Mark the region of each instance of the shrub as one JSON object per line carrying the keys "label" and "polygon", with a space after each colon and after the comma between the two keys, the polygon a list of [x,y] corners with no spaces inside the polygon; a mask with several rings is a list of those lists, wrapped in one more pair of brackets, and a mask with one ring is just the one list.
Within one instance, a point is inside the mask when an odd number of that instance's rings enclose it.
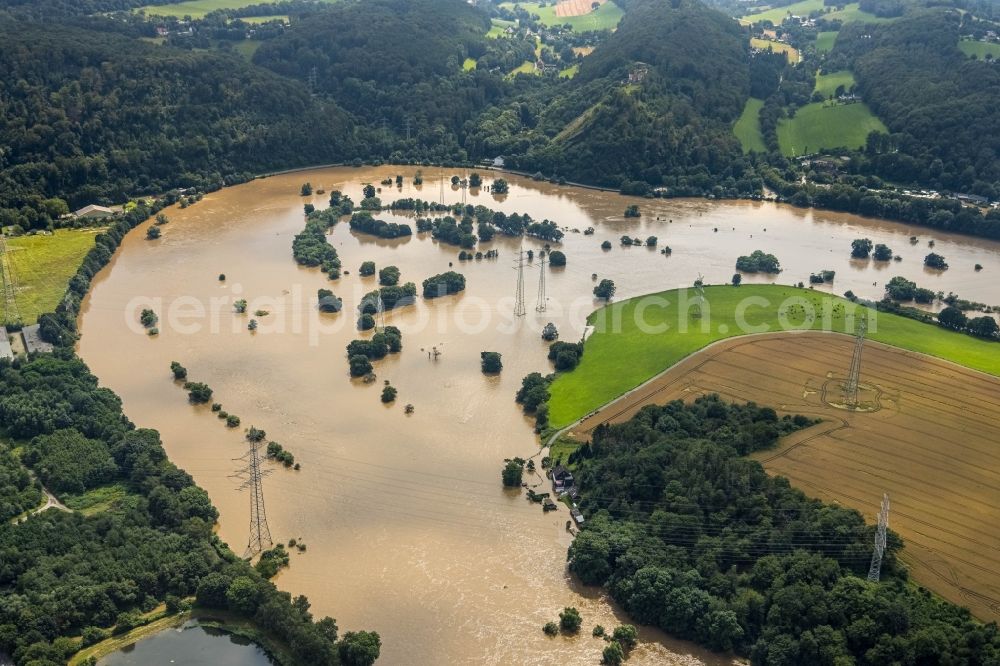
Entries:
{"label": "shrub", "polygon": [[387,384],[383,389],[381,395],[381,402],[386,403],[391,403],[396,399],[397,395],[397,389]]}
{"label": "shrub", "polygon": [[379,271],[379,284],[385,286],[393,286],[397,285],[400,277],[400,270],[395,266],[387,266]]}
{"label": "shrub", "polygon": [[559,626],[554,622],[551,621],[546,623],[543,627],[543,631],[546,635],[551,636],[556,636],[559,631]]}
{"label": "shrub", "polygon": [[173,361],[170,366],[173,375],[176,380],[182,380],[186,379],[187,375],[187,370],[179,362]]}
{"label": "shrub", "polygon": [[515,458],[507,461],[502,471],[502,482],[505,487],[520,487],[522,483],[523,472],[525,461],[519,458]]}
{"label": "shrub", "polygon": [[183,388],[189,392],[189,401],[194,404],[201,404],[209,402],[212,396],[212,389],[206,384],[198,382],[186,382]]}
{"label": "shrub", "polygon": [[372,372],[373,367],[368,357],[363,355],[357,354],[349,358],[350,374],[353,377],[359,377],[364,376]]}
{"label": "shrub", "polygon": [[602,279],[600,283],[594,288],[593,292],[596,297],[609,301],[614,296],[616,289],[615,283],[609,279]]}
{"label": "shrub", "polygon": [[501,353],[484,351],[481,354],[481,368],[483,373],[499,373],[502,369]]}
{"label": "shrub", "polygon": [[320,288],[317,293],[318,298],[319,310],[323,312],[334,313],[339,312],[342,308],[342,299],[336,297],[331,290]]}
{"label": "shrub", "polygon": [[563,632],[572,633],[578,632],[582,624],[582,619],[580,614],[575,607],[567,607],[559,614],[560,622],[560,628]]}

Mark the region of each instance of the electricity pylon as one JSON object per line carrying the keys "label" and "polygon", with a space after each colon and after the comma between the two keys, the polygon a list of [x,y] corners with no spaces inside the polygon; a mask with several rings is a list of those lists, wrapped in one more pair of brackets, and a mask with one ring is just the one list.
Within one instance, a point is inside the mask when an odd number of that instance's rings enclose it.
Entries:
{"label": "electricity pylon", "polygon": [[855,407],[858,403],[858,393],[862,353],[867,329],[867,319],[863,316],[860,320],[855,337],[855,344],[848,378],[845,387],[846,403],[850,406]]}
{"label": "electricity pylon", "polygon": [[516,261],[517,279],[517,283],[514,310],[514,316],[523,316],[526,314],[524,293],[524,254],[523,250],[519,250],[518,257]]}
{"label": "electricity pylon", "polygon": [[262,478],[270,474],[272,470],[262,470],[260,464],[260,454],[259,449],[262,442],[248,439],[249,448],[246,454],[237,460],[242,460],[248,464],[233,476],[245,479],[238,490],[251,489],[250,506],[250,528],[247,548],[243,557],[251,558],[273,545],[267,522],[262,485]]}
{"label": "electricity pylon", "polygon": [[705,300],[703,284],[704,280],[703,276],[699,273],[698,277],[694,283],[695,291],[695,302],[692,315],[695,319],[700,319],[703,315],[703,304]]}
{"label": "electricity pylon", "polygon": [[881,505],[875,536],[875,541],[873,554],[867,579],[872,582],[879,582],[880,578],[880,571],[883,554],[886,547],[888,518],[890,504],[888,494],[884,494]]}
{"label": "electricity pylon", "polygon": [[545,267],[547,263],[545,254],[543,254],[540,260],[539,269],[539,281],[537,302],[535,307],[536,312],[545,312],[547,303],[545,276]]}

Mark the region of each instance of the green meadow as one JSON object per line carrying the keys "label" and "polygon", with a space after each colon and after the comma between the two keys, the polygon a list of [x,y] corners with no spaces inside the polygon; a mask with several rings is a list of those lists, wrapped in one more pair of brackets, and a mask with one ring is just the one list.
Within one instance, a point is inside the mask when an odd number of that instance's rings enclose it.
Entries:
{"label": "green meadow", "polygon": [[823,53],[831,51],[833,48],[839,31],[826,31],[817,33],[817,36],[815,45],[818,52]]}
{"label": "green meadow", "polygon": [[[64,295],[70,278],[75,274],[84,257],[94,244],[96,235],[100,230],[87,229],[83,230],[57,230],[51,235],[36,235],[7,238],[5,242],[7,253],[0,258],[5,264],[3,274],[4,288],[8,288],[7,281],[11,283],[20,320],[26,324],[34,323],[41,314],[53,311]],[[6,302],[0,299],[0,322],[14,320],[13,313],[6,312]]]}
{"label": "green meadow", "polygon": [[766,152],[766,148],[761,131],[759,113],[764,104],[763,100],[755,98],[749,98],[741,115],[734,126],[734,133],[741,143],[744,152]]}
{"label": "green meadow", "polygon": [[849,90],[855,83],[854,75],[848,70],[840,70],[836,72],[817,74],[814,92],[822,94],[824,98],[828,98],[833,95],[839,86],[843,86],[845,90]]}
{"label": "green meadow", "polygon": [[1000,376],[1000,343],[987,341],[893,314],[876,312],[836,296],[807,289],[776,285],[744,285],[739,287],[715,286],[705,287],[705,317],[695,318],[690,307],[695,297],[693,289],[672,290],[614,303],[592,313],[587,322],[596,328],[587,340],[581,364],[571,372],[559,373],[551,386],[550,421],[553,427],[565,427],[641,384],[690,355],[716,341],[749,333],[774,332],[786,330],[824,330],[852,334],[857,316],[863,313],[869,320],[868,337],[879,342],[945,359],[984,372]]}
{"label": "green meadow", "polygon": [[608,0],[597,9],[581,16],[564,17],[555,15],[555,2],[542,7],[538,2],[505,2],[500,5],[511,10],[516,5],[532,14],[538,15],[539,21],[546,26],[565,25],[571,25],[574,31],[587,31],[610,30],[616,27],[624,13],[612,0]]}
{"label": "green meadow", "polygon": [[1000,59],[1000,43],[974,41],[972,40],[960,40],[957,47],[964,53],[969,56],[975,56],[982,61],[988,55],[995,59]]}
{"label": "green meadow", "polygon": [[809,104],[797,110],[794,118],[784,118],[779,120],[777,131],[780,150],[786,156],[796,156],[839,147],[859,148],[864,146],[869,133],[873,131],[887,132],[886,127],[871,111],[866,104],[860,102],[847,104],[831,104],[823,102]]}
{"label": "green meadow", "polygon": [[[236,9],[261,4],[255,0],[186,0],[176,3],[160,5],[148,5],[137,9],[136,11],[143,11],[148,15],[181,17],[188,16],[194,19],[198,19],[213,11],[220,10]],[[267,17],[259,20],[268,20],[280,17]],[[325,2],[332,2],[336,0],[321,0]],[[254,19],[244,19],[250,21]]]}

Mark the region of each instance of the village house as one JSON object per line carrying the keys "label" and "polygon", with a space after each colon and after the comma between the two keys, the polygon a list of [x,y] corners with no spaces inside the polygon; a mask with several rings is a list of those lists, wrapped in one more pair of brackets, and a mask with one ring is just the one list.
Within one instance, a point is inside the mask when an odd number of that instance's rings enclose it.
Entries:
{"label": "village house", "polygon": [[93,204],[84,207],[74,212],[73,216],[78,219],[102,219],[113,216],[115,211],[110,208]]}
{"label": "village house", "polygon": [[575,490],[575,481],[571,472],[565,467],[561,465],[556,465],[552,470],[551,475],[554,491],[557,495]]}

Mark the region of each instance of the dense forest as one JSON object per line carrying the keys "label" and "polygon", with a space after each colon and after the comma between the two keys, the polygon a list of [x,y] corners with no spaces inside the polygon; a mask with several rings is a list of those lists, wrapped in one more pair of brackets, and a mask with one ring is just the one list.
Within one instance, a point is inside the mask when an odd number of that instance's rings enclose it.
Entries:
{"label": "dense forest", "polygon": [[108,32],[51,24],[0,22],[0,224],[44,228],[53,216],[41,202],[57,196],[74,208],[90,203],[120,203],[136,193],[159,193],[175,187],[218,187],[266,170],[349,159],[358,153],[348,116],[333,104],[317,104],[302,85],[250,65],[237,56],[214,52],[189,52],[159,47]]}
{"label": "dense forest", "polygon": [[[91,0],[87,3],[0,1],[0,225],[43,229],[69,209],[89,203],[109,204],[178,187],[213,189],[271,170],[323,163],[396,162],[470,164],[503,156],[507,166],[553,179],[604,185],[639,195],[741,197],[762,196],[765,185],[786,200],[991,236],[998,236],[997,222],[945,202],[915,203],[892,190],[899,184],[996,197],[999,192],[997,66],[965,57],[956,47],[960,35],[983,34],[987,24],[947,8],[908,4],[871,0],[865,7],[894,20],[875,25],[826,21],[810,29],[786,22],[778,30],[810,54],[817,29],[841,29],[834,51],[792,67],[783,54],[749,49],[750,30],[697,0],[632,0],[616,31],[585,33],[542,24],[521,8],[456,0],[348,0],[329,5],[299,0],[214,12],[178,32],[176,19],[150,19],[124,12],[137,4],[132,0]],[[853,70],[858,92],[889,128],[889,134],[872,135],[863,150],[837,151],[850,159],[832,180],[780,155],[776,130],[780,119],[816,99],[812,90],[819,70]],[[766,101],[759,117],[767,153],[745,155],[731,128],[750,96]],[[239,19],[254,12],[290,14],[292,23],[250,26]],[[521,26],[499,39],[486,37],[492,17],[518,20]],[[257,43],[250,62],[233,47],[250,35]],[[144,42],[158,27],[174,31],[162,46]],[[511,75],[512,69],[531,61],[545,73]],[[571,79],[548,69],[571,66],[579,69]],[[574,52],[579,44],[593,50],[586,58]],[[980,4],[956,2],[977,12]],[[934,94],[911,95],[918,88]]]}
{"label": "dense forest", "polygon": [[969,59],[958,50],[960,16],[954,11],[934,10],[907,16],[888,24],[875,25],[849,24],[840,33],[833,56],[849,59],[856,74],[860,91],[870,106],[889,127],[891,135],[868,150],[872,171],[886,179],[925,184],[936,189],[981,194],[994,199],[1000,194],[1000,87],[1000,68],[989,62]]}
{"label": "dense forest", "polygon": [[647,406],[625,424],[598,427],[591,441],[572,454],[587,523],[569,550],[570,569],[586,584],[604,586],[635,620],[719,650],[749,656],[753,666],[935,664],[985,665],[1000,660],[1000,638],[995,625],[983,625],[971,618],[967,610],[938,600],[925,590],[909,583],[895,556],[902,543],[891,532],[879,584],[866,581],[874,534],[858,512],[812,500],[744,455],[774,445],[779,436],[811,424],[805,417],[779,417],[768,407],[724,403],[718,396],[707,396],[685,406],[680,400],[663,406]]}

